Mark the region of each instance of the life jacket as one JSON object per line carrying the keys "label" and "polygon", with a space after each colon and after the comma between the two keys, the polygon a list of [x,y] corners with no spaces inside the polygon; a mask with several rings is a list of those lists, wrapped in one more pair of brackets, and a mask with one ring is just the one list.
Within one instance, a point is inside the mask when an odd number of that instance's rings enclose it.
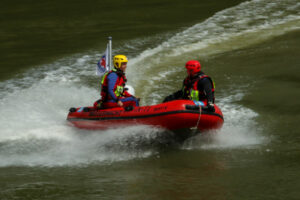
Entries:
{"label": "life jacket", "polygon": [[114,69],[109,72],[108,72],[102,77],[101,86],[101,98],[103,102],[105,102],[112,99],[112,98],[108,93],[108,78],[107,80],[108,75],[112,73],[116,73],[118,76],[118,78],[115,84],[113,91],[117,98],[120,97],[122,97],[124,94],[124,87],[127,80],[125,75],[122,71],[115,69]]}
{"label": "life jacket", "polygon": [[185,97],[187,97],[192,100],[196,101],[200,101],[207,100],[206,95],[204,90],[200,91],[199,89],[198,91],[198,82],[204,79],[205,78],[209,79],[209,82],[210,80],[212,86],[213,100],[214,102],[214,97],[215,85],[212,79],[207,75],[206,75],[202,72],[200,73],[199,73],[198,77],[193,79],[190,79],[190,77],[188,77],[184,80],[183,93]]}

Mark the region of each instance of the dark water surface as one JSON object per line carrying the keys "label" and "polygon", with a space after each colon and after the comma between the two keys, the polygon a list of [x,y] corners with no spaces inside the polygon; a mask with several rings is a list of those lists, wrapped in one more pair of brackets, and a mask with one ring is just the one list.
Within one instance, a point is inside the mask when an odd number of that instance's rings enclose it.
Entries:
{"label": "dark water surface", "polygon": [[[90,1],[3,1],[0,10],[0,113],[0,199],[196,199],[299,199],[300,174],[299,170],[300,160],[299,112],[300,104],[300,57],[300,4],[297,0],[212,1],[102,1]],[[91,105],[99,94],[99,81],[95,74],[95,63],[105,49],[106,39],[109,35],[113,36],[114,53],[125,53],[130,59],[127,72],[130,85],[134,86],[144,105],[159,103],[168,94],[179,88],[185,75],[184,64],[188,59],[199,59],[205,72],[214,78],[216,85],[216,102],[223,111],[225,122],[222,129],[214,133],[200,134],[181,143],[175,141],[172,133],[159,129],[140,126],[106,131],[85,131],[69,127],[65,120],[69,107]]]}
{"label": "dark water surface", "polygon": [[0,80],[10,76],[19,71],[37,65],[51,62],[70,54],[77,53],[94,48],[103,49],[108,36],[114,37],[114,43],[125,42],[130,39],[150,36],[156,34],[168,32],[180,29],[184,27],[188,27],[212,15],[216,12],[225,8],[239,3],[241,0],[230,0],[225,3],[219,2],[213,2],[206,0],[200,3],[195,0],[190,0],[187,2],[177,0],[173,1],[165,0],[147,0],[142,2],[135,0],[128,1],[120,0],[101,0],[103,1],[88,0],[83,2],[77,0],[73,1],[69,0],[61,2],[57,0],[51,1],[22,1],[18,0],[12,1],[5,0],[1,2],[0,17],[1,15],[0,23],[1,27],[0,36],[0,57],[1,63]]}

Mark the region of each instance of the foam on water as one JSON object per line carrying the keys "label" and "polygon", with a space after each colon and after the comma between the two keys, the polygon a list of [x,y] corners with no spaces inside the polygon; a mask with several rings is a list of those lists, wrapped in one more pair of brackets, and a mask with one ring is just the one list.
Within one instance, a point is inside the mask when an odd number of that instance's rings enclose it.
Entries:
{"label": "foam on water", "polygon": [[[112,162],[146,157],[153,154],[157,151],[149,146],[152,141],[159,142],[161,132],[163,131],[159,129],[151,129],[140,126],[141,127],[129,127],[125,129],[109,130],[100,132],[98,131],[89,131],[77,130],[71,127],[63,126],[56,126],[48,129],[42,128],[26,136],[20,137],[17,139],[1,140],[0,145],[0,167],[7,166],[17,166],[21,165],[32,166],[46,166],[50,167],[55,166],[82,166],[92,164],[108,164]],[[141,143],[146,146],[141,147]],[[41,137],[41,133],[45,134]]]}
{"label": "foam on water", "polygon": [[59,68],[58,70],[48,74],[41,80],[29,87],[16,90],[8,94],[1,99],[0,110],[1,110],[0,121],[1,130],[0,135],[0,166],[22,165],[31,166],[35,165],[48,166],[75,165],[82,165],[94,163],[106,163],[148,156],[155,153],[155,149],[144,149],[147,145],[142,148],[138,145],[158,142],[165,137],[160,135],[164,130],[140,126],[124,128],[116,130],[100,131],[89,131],[79,130],[66,124],[66,117],[69,107],[76,105],[81,106],[90,105],[98,98],[98,94],[97,90],[84,86],[80,85],[77,79],[66,79],[67,73],[60,77],[53,75],[64,68]]}
{"label": "foam on water", "polygon": [[255,122],[255,118],[259,115],[257,113],[250,109],[244,107],[240,105],[232,103],[241,99],[244,95],[239,91],[235,91],[233,95],[230,95],[226,97],[220,98],[220,102],[218,102],[219,107],[221,107],[224,117],[225,121],[224,125],[221,130],[216,131],[207,133],[190,138],[184,143],[183,148],[186,149],[224,149],[247,148],[254,148],[258,145],[268,143],[270,139],[262,135],[262,129],[259,124]]}
{"label": "foam on water", "polygon": [[[170,134],[162,130],[145,127],[130,127],[116,130],[100,131],[84,131],[68,126],[65,120],[69,107],[91,105],[98,97],[97,85],[90,87],[88,83],[90,78],[95,74],[95,64],[100,55],[94,52],[89,52],[82,55],[78,54],[59,60],[54,63],[31,70],[10,80],[5,81],[0,84],[1,95],[0,100],[0,167],[14,165],[29,166],[36,165],[49,166],[78,165],[96,163],[103,163],[150,156],[156,153],[154,146],[166,145],[169,141],[161,136]],[[160,102],[162,95],[157,87],[174,88],[163,82],[167,77],[175,75],[182,70],[182,66],[186,59],[203,57],[247,46],[299,28],[299,11],[300,3],[295,0],[256,0],[245,2],[235,7],[227,9],[217,13],[210,18],[184,31],[177,34],[156,47],[142,52],[137,56],[133,56],[130,60],[128,71],[129,79],[129,84],[134,86],[138,95],[144,98],[146,104],[154,104]],[[208,141],[203,140],[202,136],[193,138],[184,144],[184,148],[200,148],[204,149],[219,148],[236,148],[254,146],[267,141],[260,134],[254,119],[258,114],[249,109],[233,103],[245,93],[241,91],[234,91],[228,96],[220,97],[218,105],[222,108],[225,118],[225,123],[221,132],[212,135]],[[143,75],[147,75],[147,80],[142,80]],[[145,146],[149,148],[140,148]]]}
{"label": "foam on water", "polygon": [[178,71],[187,59],[202,59],[208,56],[249,46],[272,38],[290,31],[295,30],[300,28],[300,3],[296,0],[255,0],[242,3],[234,7],[226,9],[217,13],[213,16],[202,22],[193,26],[182,32],[180,32],[155,48],[143,51],[140,55],[129,61],[129,65],[137,67],[128,68],[129,72],[133,72],[139,76],[129,75],[129,80],[135,82],[135,85],[139,85],[144,74],[154,77],[160,73],[170,71],[175,65]]}

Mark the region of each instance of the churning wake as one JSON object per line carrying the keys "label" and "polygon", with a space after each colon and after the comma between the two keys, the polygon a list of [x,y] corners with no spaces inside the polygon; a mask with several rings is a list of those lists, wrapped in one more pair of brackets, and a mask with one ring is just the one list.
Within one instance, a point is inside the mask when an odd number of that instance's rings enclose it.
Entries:
{"label": "churning wake", "polygon": [[[100,54],[93,52],[87,52],[67,57],[50,64],[39,67],[18,75],[14,78],[0,83],[0,127],[0,166],[49,166],[82,165],[96,163],[103,163],[147,157],[157,153],[160,147],[168,146],[172,142],[168,136],[173,134],[163,130],[140,126],[116,130],[98,131],[83,131],[67,125],[66,118],[69,107],[91,105],[99,96],[98,86],[99,82],[95,76],[95,64]],[[173,91],[177,88],[172,84],[183,78],[181,75],[183,63],[189,59],[200,59],[228,51],[249,46],[299,28],[299,18],[300,3],[296,0],[255,0],[245,2],[237,6],[222,11],[202,22],[182,32],[177,33],[156,47],[142,51],[138,54],[129,55],[130,61],[127,73],[131,84],[136,88],[136,93],[143,98],[144,104],[155,104],[160,102],[165,95],[164,91]],[[249,109],[233,103],[238,98],[242,98],[246,91],[228,91],[229,96],[224,96],[218,101],[225,117],[225,123],[223,129],[217,134],[213,136],[213,140],[209,142],[199,142],[197,138],[193,138],[184,144],[184,148],[232,148],[256,145],[265,141],[256,128],[255,118],[258,114]],[[129,53],[134,48],[138,38],[134,42],[130,42],[122,49],[130,48]],[[141,79],[146,75],[147,79]],[[170,82],[166,81],[173,77]]]}
{"label": "churning wake", "polygon": [[[157,94],[152,90],[161,92],[159,89],[166,84],[154,84],[157,80],[166,79],[182,72],[182,67],[187,60],[196,59],[202,60],[210,56],[246,47],[265,41],[294,30],[299,30],[300,26],[300,2],[296,0],[254,0],[252,1],[247,1],[236,6],[219,12],[204,21],[193,26],[182,32],[176,34],[155,48],[143,51],[140,55],[130,60],[131,65],[136,66],[132,68],[132,73],[129,73],[129,78],[138,88],[142,88],[138,92],[143,96],[150,93],[150,89],[153,96],[148,96],[147,103],[157,103]],[[142,79],[144,74],[147,74],[147,80]]]}

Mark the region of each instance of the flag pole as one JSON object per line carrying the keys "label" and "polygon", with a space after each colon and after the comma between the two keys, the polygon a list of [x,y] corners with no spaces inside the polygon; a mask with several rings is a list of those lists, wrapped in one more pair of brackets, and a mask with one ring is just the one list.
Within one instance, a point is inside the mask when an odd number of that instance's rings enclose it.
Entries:
{"label": "flag pole", "polygon": [[108,64],[109,62],[109,70],[113,69],[112,68],[112,37],[110,36],[108,37],[109,43],[109,59],[108,57],[109,61]]}

